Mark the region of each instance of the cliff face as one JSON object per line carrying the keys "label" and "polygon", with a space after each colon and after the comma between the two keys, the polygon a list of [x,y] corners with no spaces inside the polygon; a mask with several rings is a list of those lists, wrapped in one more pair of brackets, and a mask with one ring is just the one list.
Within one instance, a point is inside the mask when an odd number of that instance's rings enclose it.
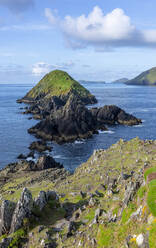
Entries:
{"label": "cliff face", "polygon": [[[42,171],[27,171],[25,163],[21,164],[14,164],[10,165],[0,172],[1,214],[0,230],[3,230],[1,239],[0,247],[86,247],[117,248],[122,247],[141,248],[155,248],[156,226],[156,196],[155,192],[156,182],[156,169],[155,165],[156,153],[156,141],[142,141],[137,138],[127,142],[121,140],[112,146],[107,150],[99,150],[95,151],[88,161],[80,166],[73,175],[69,175],[61,168],[46,169]],[[6,209],[10,209],[9,218],[5,218]],[[4,199],[9,201],[4,203]]]}
{"label": "cliff face", "polygon": [[126,82],[125,83],[125,84],[130,85],[139,85],[137,86],[141,85],[139,86],[144,85],[156,85],[156,67],[153,68],[142,73],[133,79]]}

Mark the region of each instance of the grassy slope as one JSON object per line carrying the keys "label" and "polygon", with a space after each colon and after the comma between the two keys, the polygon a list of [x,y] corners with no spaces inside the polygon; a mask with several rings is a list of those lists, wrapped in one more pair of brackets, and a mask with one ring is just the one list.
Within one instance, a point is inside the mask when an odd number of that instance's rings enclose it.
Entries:
{"label": "grassy slope", "polygon": [[45,75],[40,81],[26,96],[27,97],[31,98],[35,98],[41,94],[45,94],[47,98],[54,96],[66,95],[72,90],[77,92],[77,94],[83,97],[86,97],[91,95],[89,91],[87,90],[81,85],[71,77],[70,78],[69,74],[63,71],[59,70],[55,70]]}
{"label": "grassy slope", "polygon": [[[128,174],[133,170],[138,173],[145,163],[149,165],[145,173],[145,179],[150,173],[155,172],[156,148],[156,142],[150,141],[143,142],[137,138],[127,142],[123,142],[121,139],[117,144],[111,146],[108,150],[100,150],[95,152],[88,161],[80,166],[73,175],[69,176],[65,181],[53,183],[45,179],[43,182],[25,185],[32,191],[34,198],[40,190],[55,190],[66,195],[60,199],[61,203],[79,204],[79,206],[83,205],[88,196],[84,200],[80,194],[81,190],[88,193],[94,193],[96,189],[104,195],[101,197],[95,197],[98,204],[90,208],[86,207],[77,222],[79,233],[77,236],[72,236],[67,239],[61,239],[66,232],[66,227],[57,237],[58,247],[70,247],[74,248],[81,247],[115,248],[124,247],[126,237],[129,235],[138,235],[141,233],[149,233],[149,238],[150,248],[155,248],[156,226],[156,218],[155,208],[156,210],[155,179],[148,184],[147,183],[138,190],[132,202],[129,203],[128,207],[124,209],[121,220],[115,223],[104,223],[102,217],[99,223],[91,225],[95,214],[95,210],[99,207],[107,212],[111,210],[114,214],[118,214],[121,207],[121,203],[123,199],[125,190],[123,183],[120,184],[120,179],[117,187],[120,191],[110,197],[107,195],[107,191],[100,186],[105,183],[106,175],[108,175],[112,178],[118,178],[121,174],[121,170],[124,166],[124,172]],[[29,239],[29,248],[40,247],[40,242],[45,236],[47,229],[52,231],[52,227],[64,217],[63,208],[58,208],[48,207],[47,214],[50,217],[46,219],[41,217],[40,222],[31,229],[29,233],[34,233],[33,237]],[[2,194],[2,198],[17,201],[22,190],[22,186],[16,187],[24,182],[27,184],[36,173],[22,175],[17,175],[13,178],[0,189],[0,193]],[[142,204],[143,208],[141,219],[138,221],[129,220],[131,214],[137,210]],[[45,228],[40,234],[38,231],[38,225],[45,224]],[[137,247],[135,238],[132,238],[131,243],[133,248]],[[152,222],[148,224],[147,219],[149,216],[153,216]],[[91,241],[94,237],[96,241],[96,246],[91,245]],[[16,190],[12,195],[8,194],[8,190]],[[127,180],[125,184],[129,184]]]}
{"label": "grassy slope", "polygon": [[156,69],[155,67],[151,69],[140,74],[140,75],[133,79],[128,81],[127,83],[126,81],[126,84],[143,85],[155,85],[156,83]]}

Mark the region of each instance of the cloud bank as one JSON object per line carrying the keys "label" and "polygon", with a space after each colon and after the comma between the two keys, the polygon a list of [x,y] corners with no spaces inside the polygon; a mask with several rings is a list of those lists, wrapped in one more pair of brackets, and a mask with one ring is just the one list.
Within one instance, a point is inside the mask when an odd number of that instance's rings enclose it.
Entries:
{"label": "cloud bank", "polygon": [[40,76],[48,73],[52,70],[57,69],[64,70],[69,69],[75,65],[72,61],[70,61],[65,63],[59,64],[50,64],[43,62],[39,62],[33,65],[32,72],[33,75],[36,76]]}
{"label": "cloud bank", "polygon": [[11,12],[16,13],[24,12],[25,11],[32,7],[33,7],[34,3],[34,0],[0,0],[0,5],[5,7],[9,9]]}
{"label": "cloud bank", "polygon": [[104,14],[103,10],[99,7],[95,6],[91,12],[86,17],[84,14],[78,17],[74,17],[67,15],[63,19],[59,18],[55,14],[51,9],[45,9],[45,15],[48,19],[51,24],[56,27],[61,31],[64,36],[65,40],[67,46],[76,49],[84,48],[90,46],[105,48],[118,47],[129,47],[146,46],[151,47],[156,46],[156,30],[139,30],[132,22],[129,16],[126,15],[122,9],[118,8],[107,14]]}

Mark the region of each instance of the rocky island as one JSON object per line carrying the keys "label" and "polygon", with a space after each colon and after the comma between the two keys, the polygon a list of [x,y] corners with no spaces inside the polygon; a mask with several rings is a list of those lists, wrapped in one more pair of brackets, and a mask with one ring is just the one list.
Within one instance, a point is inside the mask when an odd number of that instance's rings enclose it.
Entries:
{"label": "rocky island", "polygon": [[37,125],[29,129],[28,132],[33,134],[37,137],[46,140],[52,140],[58,143],[75,141],[77,139],[88,138],[92,136],[93,134],[98,133],[98,130],[107,130],[107,127],[104,125],[112,125],[116,123],[126,125],[137,125],[141,123],[141,120],[127,113],[121,109],[116,106],[106,106],[99,108],[93,108],[89,109],[85,106],[88,104],[95,104],[97,101],[95,97],[87,90],[81,85],[67,74],[65,71],[55,70],[46,75],[35,87],[26,94],[22,99],[18,100],[19,103],[23,102],[29,104],[30,106],[26,108],[25,114],[29,113],[33,114],[34,118],[41,120]]}
{"label": "rocky island", "polygon": [[155,164],[156,156],[156,142],[148,140],[144,141],[136,138],[127,142],[121,140],[106,150],[96,150],[87,162],[83,164],[71,175],[63,169],[60,165],[55,163],[50,158],[42,157],[35,163],[24,161],[8,165],[4,169],[0,171],[0,233],[0,247],[5,248],[11,247],[32,248],[71,248],[83,247],[90,248],[117,248],[121,247],[126,248],[155,248],[156,226],[156,196],[155,192],[156,182],[156,168]]}

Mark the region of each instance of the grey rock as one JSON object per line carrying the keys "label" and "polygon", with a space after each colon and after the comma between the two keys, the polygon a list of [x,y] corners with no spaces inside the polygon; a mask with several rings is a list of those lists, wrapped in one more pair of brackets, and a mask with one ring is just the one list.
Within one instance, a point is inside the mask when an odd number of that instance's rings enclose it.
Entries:
{"label": "grey rock", "polygon": [[8,248],[13,238],[4,238],[0,243],[0,248]]}
{"label": "grey rock", "polygon": [[1,206],[0,213],[1,218],[0,225],[0,235],[2,235],[10,231],[11,224],[12,218],[15,208],[16,204],[13,202],[6,200],[4,201],[3,201]]}
{"label": "grey rock", "polygon": [[73,233],[73,231],[76,231],[76,227],[75,222],[71,221],[70,221],[68,226],[67,237],[71,236]]}
{"label": "grey rock", "polygon": [[40,211],[44,208],[47,203],[47,197],[46,192],[42,191],[40,191],[38,197],[36,198],[34,202],[35,206],[37,206],[40,210]]}
{"label": "grey rock", "polygon": [[47,201],[52,200],[59,200],[59,197],[55,191],[47,191],[46,194]]}
{"label": "grey rock", "polygon": [[33,201],[31,192],[26,188],[25,187],[18,202],[15,209],[12,220],[10,233],[17,231],[22,226],[24,218],[28,218],[30,217],[33,206]]}

